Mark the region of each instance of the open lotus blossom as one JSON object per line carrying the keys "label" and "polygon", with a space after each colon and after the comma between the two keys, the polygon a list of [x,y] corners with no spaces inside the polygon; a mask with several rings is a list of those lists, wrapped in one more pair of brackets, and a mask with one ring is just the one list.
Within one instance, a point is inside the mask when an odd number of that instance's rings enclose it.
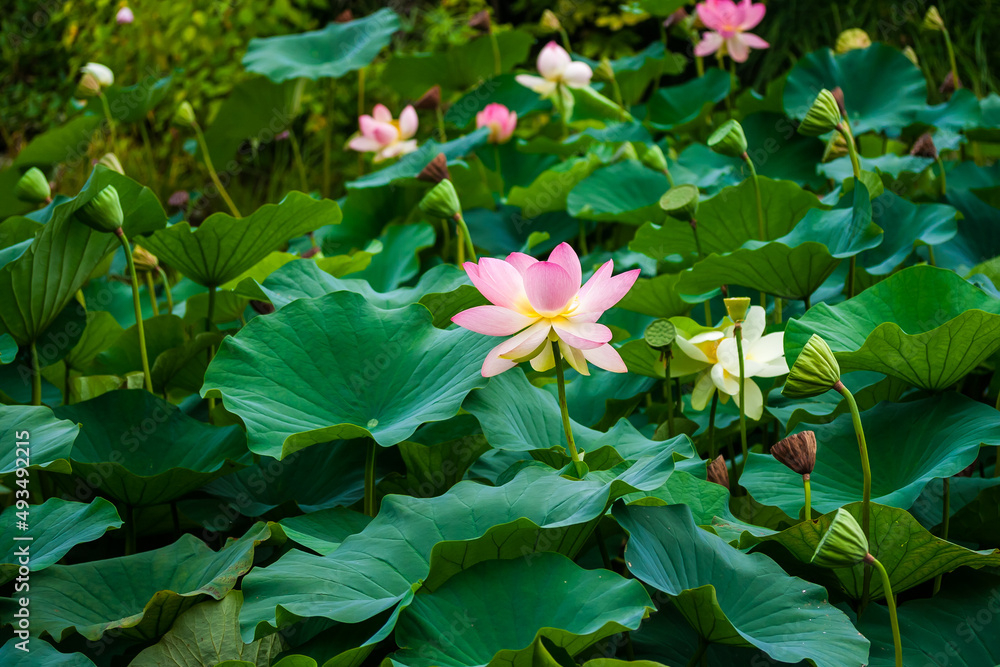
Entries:
{"label": "open lotus blossom", "polygon": [[83,74],[89,74],[97,80],[101,88],[105,88],[114,84],[114,75],[111,69],[102,64],[94,62],[89,62],[80,69]]}
{"label": "open lotus blossom", "polygon": [[478,306],[459,313],[451,319],[461,327],[486,335],[512,337],[493,348],[488,354],[482,367],[482,376],[490,377],[510,369],[520,362],[529,361],[536,371],[547,371],[555,365],[552,342],[557,342],[562,357],[579,373],[589,375],[587,362],[612,372],[628,372],[618,352],[609,343],[613,335],[609,327],[596,323],[601,315],[625,296],[639,275],[638,269],[613,276],[613,261],[609,260],[581,287],[582,272],[579,257],[567,243],[561,243],[551,253],[546,261],[540,261],[520,252],[511,253],[505,260],[483,258],[477,263],[466,262],[464,268],[475,286],[494,305]]}
{"label": "open lotus blossom", "polygon": [[703,57],[716,52],[725,44],[725,52],[736,62],[746,62],[750,49],[764,49],[769,47],[769,43],[749,31],[758,25],[766,13],[766,6],[761,3],[753,3],[749,0],[741,0],[738,4],[731,0],[706,0],[696,6],[698,18],[710,30],[702,35],[702,40],[695,48],[695,55]]}
{"label": "open lotus blossom", "polygon": [[489,143],[497,144],[506,143],[512,136],[517,124],[517,113],[498,103],[492,103],[476,114],[476,128],[490,127]]}
{"label": "open lotus blossom", "polygon": [[133,12],[128,6],[124,6],[116,13],[116,20],[119,25],[133,23],[135,17]]}
{"label": "open lotus blossom", "polygon": [[548,96],[555,92],[560,83],[572,88],[581,88],[589,85],[593,72],[588,64],[581,62],[574,62],[568,52],[554,41],[550,41],[542,50],[538,56],[536,65],[540,76],[527,75],[523,74],[516,77],[517,82],[544,96]]}
{"label": "open lotus blossom", "polygon": [[[739,359],[733,325],[721,330],[710,330],[687,338],[679,334],[676,339],[679,354],[702,366],[691,395],[692,409],[704,410],[716,389],[721,391],[723,402],[733,395],[739,405]],[[752,306],[743,325],[743,342],[745,383],[744,390],[746,400],[745,414],[756,421],[762,417],[764,401],[759,387],[749,377],[775,377],[789,372],[783,351],[783,332],[763,335],[767,318],[761,306]]]}
{"label": "open lotus blossom", "polygon": [[375,152],[374,162],[378,162],[414,151],[417,147],[417,141],[413,139],[418,127],[418,116],[412,105],[408,105],[402,112],[397,120],[393,118],[391,113],[383,104],[376,104],[371,115],[365,114],[359,118],[360,135],[353,138],[348,145],[351,149],[361,152]]}

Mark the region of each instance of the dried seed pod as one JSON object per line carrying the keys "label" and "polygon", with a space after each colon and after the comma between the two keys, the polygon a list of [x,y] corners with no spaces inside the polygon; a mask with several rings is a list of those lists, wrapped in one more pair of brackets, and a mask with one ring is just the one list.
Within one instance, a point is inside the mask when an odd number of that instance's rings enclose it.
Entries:
{"label": "dried seed pod", "polygon": [[729,476],[727,467],[723,457],[719,455],[707,467],[707,480],[723,486],[729,489]]}
{"label": "dried seed pod", "polygon": [[441,89],[439,85],[435,84],[422,95],[413,105],[415,109],[426,110],[435,110],[440,107],[441,99]]}
{"label": "dried seed pod", "polygon": [[909,155],[934,159],[938,159],[938,152],[934,143],[932,136],[929,132],[925,132],[914,142]]}
{"label": "dried seed pod", "polygon": [[447,167],[447,159],[443,153],[439,153],[425,166],[417,176],[417,179],[433,183],[439,183],[450,178],[450,174]]}
{"label": "dried seed pod", "polygon": [[797,473],[804,476],[812,474],[815,464],[817,445],[814,431],[804,431],[788,436],[771,447],[771,454],[779,461]]}

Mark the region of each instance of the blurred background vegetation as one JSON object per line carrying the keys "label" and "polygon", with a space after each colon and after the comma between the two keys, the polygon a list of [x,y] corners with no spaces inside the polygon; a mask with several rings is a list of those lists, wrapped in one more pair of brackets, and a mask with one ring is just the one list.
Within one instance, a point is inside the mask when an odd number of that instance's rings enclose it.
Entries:
{"label": "blurred background vegetation", "polygon": [[[479,0],[333,2],[321,0],[202,0],[192,3],[134,0],[127,3],[136,17],[132,24],[118,26],[115,17],[125,0],[6,0],[0,21],[0,145],[0,165],[11,159],[34,135],[61,124],[80,111],[73,99],[77,71],[89,60],[104,63],[114,71],[119,85],[153,81],[174,73],[166,98],[140,128],[151,137],[156,165],[169,165],[170,175],[157,194],[166,199],[172,189],[197,187],[182,176],[199,170],[168,121],[178,102],[188,100],[207,127],[234,86],[250,77],[240,63],[250,38],[319,29],[349,9],[359,18],[387,4],[403,16],[403,30],[394,38],[394,53],[441,51],[476,35],[466,22],[474,13],[489,7],[497,30],[518,26],[536,33],[540,41],[551,38],[539,24],[543,11],[550,8],[560,19],[576,52],[592,58],[628,56],[661,37],[661,23],[641,10],[641,3],[610,0],[515,0],[507,2]],[[770,50],[756,51],[737,72],[742,84],[763,92],[768,83],[784,75],[799,57],[817,48],[833,46],[841,29],[862,27],[874,40],[916,49],[934,101],[943,101],[936,87],[950,69],[940,34],[921,32],[920,22],[930,2],[926,0],[846,0],[840,3],[809,0],[766,0],[767,16],[755,31],[772,44]],[[1000,31],[1000,0],[969,2],[942,0],[936,3],[952,34],[964,85],[980,96],[998,91],[996,34]],[[308,162],[316,163],[323,128],[332,122],[334,146],[342,146],[357,127],[357,78],[343,77],[332,91],[310,89],[303,101],[308,112],[298,132]],[[288,163],[288,148],[275,141],[270,154],[254,163],[270,192],[297,185]],[[368,75],[367,106],[380,100],[396,110],[406,100],[380,83],[378,63]],[[355,175],[354,155],[346,155],[335,166],[338,184]],[[132,158],[127,148],[129,140],[141,146],[139,134],[114,147],[128,172]],[[677,33],[668,34],[668,48],[687,54],[692,45]],[[691,67],[664,81],[665,85],[695,76]],[[259,190],[261,185],[251,171],[239,186]]]}

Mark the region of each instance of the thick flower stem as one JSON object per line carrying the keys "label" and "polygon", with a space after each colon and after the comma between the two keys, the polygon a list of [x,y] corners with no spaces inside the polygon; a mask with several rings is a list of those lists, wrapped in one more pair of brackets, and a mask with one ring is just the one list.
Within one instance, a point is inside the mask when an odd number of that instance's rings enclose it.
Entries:
{"label": "thick flower stem", "polygon": [[454,217],[460,235],[464,235],[464,241],[469,254],[469,261],[476,262],[477,258],[469,230],[463,216],[459,213],[456,213]]}
{"label": "thick flower stem", "polygon": [[489,36],[491,43],[494,65],[494,71],[496,76],[502,75],[502,63],[500,46],[496,35],[492,29],[489,30]]}
{"label": "thick flower stem", "polygon": [[457,266],[462,267],[465,262],[465,245],[463,232],[461,226],[457,226],[456,231],[456,260]]}
{"label": "thick flower stem", "polygon": [[41,406],[42,389],[39,359],[36,342],[32,341],[30,348],[31,359],[32,389],[31,393],[32,397],[32,405],[37,406]]}
{"label": "thick flower stem", "polygon": [[370,439],[366,455],[365,469],[364,496],[364,515],[371,517],[375,517],[377,513],[375,484],[376,478],[376,470],[375,466],[377,446],[378,446],[374,439]]}
{"label": "thick flower stem", "polygon": [[939,155],[935,158],[940,172],[940,179],[941,195],[943,198],[946,194],[947,188],[947,179],[944,165],[943,161]]}
{"label": "thick flower stem", "polygon": [[804,517],[806,521],[811,521],[811,493],[810,474],[803,474],[804,494]]}
{"label": "thick flower stem", "polygon": [[147,271],[145,274],[145,282],[149,297],[152,313],[154,317],[159,315],[159,309],[157,300],[153,275],[151,271]]}
{"label": "thick flower stem", "polygon": [[199,125],[196,122],[193,126],[198,144],[203,156],[207,170],[213,183],[234,217],[242,217],[239,211],[230,197],[220,180],[212,162],[204,136]]}
{"label": "thick flower stem", "polygon": [[153,390],[145,340],[138,281],[133,259],[132,251],[128,240],[123,230],[119,227],[115,232],[125,252],[132,287],[133,299],[140,353],[144,376],[144,385],[146,390],[152,393]]}
{"label": "thick flower stem", "polygon": [[[944,540],[948,539],[950,519],[950,478],[943,478],[943,501],[942,505],[943,517],[940,537]],[[935,579],[933,587],[933,594],[935,595],[940,591],[943,575],[938,575]]]}
{"label": "thick flower stem", "polygon": [[[854,428],[858,442],[863,474],[862,530],[866,540],[870,540],[870,510],[871,488],[871,473],[865,437],[858,407],[853,395],[839,380],[833,388],[843,395],[847,400],[850,410]],[[868,601],[870,586],[870,571],[866,571],[863,583],[862,595],[859,609],[863,610]]]}
{"label": "thick flower stem", "polygon": [[949,59],[950,66],[953,78],[954,86],[956,90],[961,87],[957,69],[957,63],[952,42],[948,30],[944,30],[943,34]]}
{"label": "thick flower stem", "polygon": [[166,273],[162,268],[157,268],[158,272],[163,282],[165,295],[167,302],[167,313],[172,315],[173,305],[173,301],[172,294],[168,277]]}
{"label": "thick flower stem", "polygon": [[582,219],[579,223],[579,238],[580,254],[584,256],[590,253],[588,251],[585,222]]}
{"label": "thick flower stem", "polygon": [[[858,152],[855,143],[854,136],[849,124],[845,119],[837,128],[843,136],[847,145],[849,155],[851,160],[854,177],[856,183],[861,182],[861,169]],[[849,261],[849,273],[847,279],[846,291],[848,299],[853,298],[855,290],[856,257],[852,256]]]}
{"label": "thick flower stem", "polygon": [[[211,331],[214,319],[216,296],[216,285],[209,286],[207,312],[206,332]],[[209,397],[208,401],[210,420],[216,404],[214,397]],[[214,346],[209,346],[207,350],[207,363],[210,364],[214,355]]]}
{"label": "thick flower stem", "polygon": [[669,350],[662,354],[665,358],[664,367],[664,393],[668,411],[667,417],[668,433],[668,438],[673,438],[675,434],[674,411],[674,402],[672,389],[672,385],[670,379],[670,368],[671,354]]}
{"label": "thick flower stem", "polygon": [[112,116],[107,98],[105,94],[102,91],[99,95],[105,116],[108,123],[110,138],[111,152],[114,152],[114,146],[116,142],[115,124]]}
{"label": "thick flower stem", "polygon": [[444,144],[447,140],[447,137],[444,119],[444,114],[439,104],[435,111],[438,129],[438,133],[440,137],[440,142]]}
{"label": "thick flower stem", "polygon": [[571,459],[575,462],[581,461],[572,433],[567,401],[566,397],[564,373],[561,352],[559,346],[558,341],[551,341],[557,378],[558,396],[563,425],[566,436]]}
{"label": "thick flower stem", "polygon": [[[757,215],[759,241],[767,241],[764,213],[763,211],[762,196],[757,172],[753,162],[746,152],[741,156],[747,164],[750,170],[755,192],[756,207]],[[760,294],[760,306],[766,308],[766,296],[763,290]]]}
{"label": "thick flower stem", "polygon": [[889,576],[885,568],[878,559],[869,554],[864,561],[876,569],[877,569],[881,576],[887,604],[890,614],[890,618],[894,643],[895,655],[895,663],[896,667],[902,667],[903,663],[902,656],[902,645],[897,614],[895,598],[893,593]]}
{"label": "thick flower stem", "polygon": [[696,652],[688,663],[688,667],[695,667],[700,664],[704,664],[703,658],[706,656],[707,649],[709,645],[708,641],[702,637],[699,637],[699,644]]}
{"label": "thick flower stem", "polygon": [[745,412],[745,364],[743,352],[742,337],[742,323],[737,323],[734,328],[739,364],[739,407],[741,442],[743,463],[736,475],[736,482],[738,482],[743,465],[745,467],[748,457],[747,434]]}

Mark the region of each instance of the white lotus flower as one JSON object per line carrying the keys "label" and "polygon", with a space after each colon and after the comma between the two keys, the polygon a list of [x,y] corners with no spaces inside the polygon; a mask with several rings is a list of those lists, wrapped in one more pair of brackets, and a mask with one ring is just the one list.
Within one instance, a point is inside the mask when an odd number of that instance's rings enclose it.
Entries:
{"label": "white lotus flower", "polygon": [[106,88],[114,84],[114,75],[111,69],[102,64],[94,62],[90,62],[81,68],[81,72],[91,74],[100,84],[102,88]]}
{"label": "white lotus flower", "polygon": [[555,42],[551,40],[542,50],[538,56],[536,65],[540,76],[522,74],[516,76],[516,81],[545,97],[555,92],[560,83],[572,88],[581,88],[589,85],[593,72],[589,65],[585,63],[572,61],[570,54]]}

